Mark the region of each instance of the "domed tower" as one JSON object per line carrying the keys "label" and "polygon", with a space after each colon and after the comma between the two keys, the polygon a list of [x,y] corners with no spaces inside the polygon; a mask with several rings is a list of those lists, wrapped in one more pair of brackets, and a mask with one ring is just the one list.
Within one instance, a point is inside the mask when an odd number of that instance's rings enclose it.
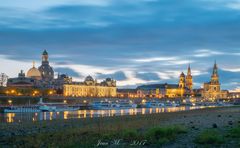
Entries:
{"label": "domed tower", "polygon": [[95,85],[96,81],[94,81],[93,77],[91,77],[90,75],[86,77],[84,81],[86,85]]}
{"label": "domed tower", "polygon": [[182,72],[180,76],[179,84],[179,88],[185,88],[185,74]]}
{"label": "domed tower", "polygon": [[54,79],[54,72],[52,68],[49,64],[48,57],[48,53],[45,49],[44,52],[42,54],[42,64],[38,69],[40,72],[43,80],[48,81],[50,81]]}
{"label": "domed tower", "polygon": [[29,69],[27,73],[27,77],[29,77],[37,80],[41,80],[42,76],[41,77],[41,72],[36,68],[35,67],[35,62],[33,62],[33,67]]}
{"label": "domed tower", "polygon": [[190,65],[189,63],[188,70],[186,78],[186,86],[191,92],[193,88],[193,79],[192,78]]}

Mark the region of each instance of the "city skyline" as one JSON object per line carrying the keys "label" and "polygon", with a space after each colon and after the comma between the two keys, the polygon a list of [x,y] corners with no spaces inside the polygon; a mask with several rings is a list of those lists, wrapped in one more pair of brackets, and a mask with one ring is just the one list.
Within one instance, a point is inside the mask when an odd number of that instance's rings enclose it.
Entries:
{"label": "city skyline", "polygon": [[[0,59],[2,62],[0,69],[10,77],[16,77],[18,72],[22,69],[26,72],[32,65],[32,61],[36,61],[36,65],[40,65],[41,59],[40,54],[43,49],[47,49],[50,55],[51,65],[55,68],[55,72],[67,73],[76,80],[83,80],[87,75],[91,75],[99,79],[103,79],[107,77],[111,77],[117,80],[118,86],[125,87],[136,87],[136,85],[155,83],[176,83],[182,71],[186,74],[188,64],[191,64],[194,86],[196,88],[200,87],[205,82],[209,81],[215,59],[218,63],[220,80],[223,89],[234,89],[239,87],[240,66],[238,57],[240,56],[239,45],[239,23],[238,16],[240,13],[239,1],[233,0],[227,1],[188,1],[180,2],[174,1],[175,3],[153,0],[128,1],[102,0],[94,0],[90,2],[80,1],[69,1],[61,0],[45,4],[40,1],[30,2],[26,5],[27,0],[20,3],[16,1],[12,3],[6,2],[2,3],[0,11],[0,33],[2,36],[0,42]],[[198,15],[197,20],[194,16]]]}

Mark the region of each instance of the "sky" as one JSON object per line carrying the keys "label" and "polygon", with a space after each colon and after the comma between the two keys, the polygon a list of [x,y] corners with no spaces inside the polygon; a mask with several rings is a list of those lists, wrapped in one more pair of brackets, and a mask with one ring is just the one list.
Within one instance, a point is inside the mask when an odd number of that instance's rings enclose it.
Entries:
{"label": "sky", "polygon": [[0,72],[4,72],[10,77],[16,77],[21,68],[26,72],[32,65],[32,61],[35,61],[38,67],[41,63],[41,55],[44,49],[48,50],[51,65],[54,69],[56,73],[65,73],[73,77],[74,81],[82,81],[87,75],[91,75],[95,78],[99,80],[109,77],[117,80],[118,87],[133,88],[142,84],[165,83],[178,83],[179,76],[182,71],[186,73],[188,65],[191,64],[194,84],[194,88],[200,88],[204,82],[209,82],[214,62],[216,59],[219,69],[220,80],[223,89],[235,89],[240,87],[240,0],[122,0],[50,0],[46,1],[38,0],[14,0],[8,1],[4,0],[0,0]]}

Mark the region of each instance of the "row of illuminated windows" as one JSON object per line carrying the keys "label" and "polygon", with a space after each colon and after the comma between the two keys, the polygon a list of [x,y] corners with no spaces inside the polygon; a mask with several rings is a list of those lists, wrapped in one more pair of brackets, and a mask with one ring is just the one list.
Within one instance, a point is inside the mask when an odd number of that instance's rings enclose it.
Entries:
{"label": "row of illuminated windows", "polygon": [[117,90],[115,89],[108,89],[110,88],[104,89],[97,89],[99,88],[95,89],[90,89],[92,88],[88,89],[90,88],[80,88],[70,87],[66,87],[65,90],[68,91],[78,91],[76,92],[81,91],[94,91],[103,92],[112,91],[113,92]]}

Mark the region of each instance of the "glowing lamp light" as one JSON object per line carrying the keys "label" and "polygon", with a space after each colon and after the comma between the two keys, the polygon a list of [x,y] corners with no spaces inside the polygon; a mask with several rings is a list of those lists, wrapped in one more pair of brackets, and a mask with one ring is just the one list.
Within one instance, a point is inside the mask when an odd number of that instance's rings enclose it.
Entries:
{"label": "glowing lamp light", "polygon": [[67,101],[65,100],[62,102],[67,103]]}
{"label": "glowing lamp light", "polygon": [[85,100],[82,102],[87,103],[87,101]]}
{"label": "glowing lamp light", "polygon": [[12,104],[12,100],[8,100],[8,103],[11,104]]}
{"label": "glowing lamp light", "polygon": [[53,91],[49,91],[49,94],[52,95],[53,93]]}

